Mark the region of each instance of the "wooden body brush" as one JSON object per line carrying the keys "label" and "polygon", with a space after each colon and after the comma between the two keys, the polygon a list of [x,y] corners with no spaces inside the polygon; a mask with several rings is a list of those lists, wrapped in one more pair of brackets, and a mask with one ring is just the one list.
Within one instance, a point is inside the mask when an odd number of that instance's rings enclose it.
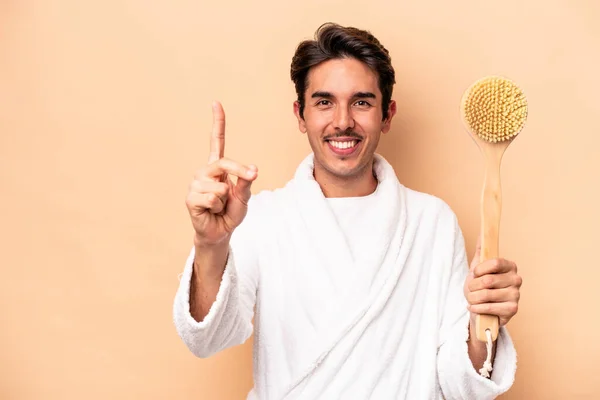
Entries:
{"label": "wooden body brush", "polygon": [[[522,129],[527,118],[528,110],[526,98],[521,90],[511,81],[502,77],[492,76],[478,80],[465,91],[461,103],[461,112],[464,124],[483,154],[485,161],[485,175],[481,199],[481,231],[482,235],[480,261],[499,257],[499,228],[502,202],[500,178],[500,168],[503,155],[511,142]],[[497,339],[499,327],[498,317],[490,315],[477,315],[475,328],[477,337],[480,341],[488,342],[488,350],[492,347],[487,333],[488,329],[493,342]]]}

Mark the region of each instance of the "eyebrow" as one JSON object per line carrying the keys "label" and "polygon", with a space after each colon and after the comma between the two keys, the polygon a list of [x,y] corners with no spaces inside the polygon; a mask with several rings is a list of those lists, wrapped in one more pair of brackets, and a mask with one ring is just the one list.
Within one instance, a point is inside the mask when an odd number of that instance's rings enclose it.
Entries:
{"label": "eyebrow", "polygon": [[[332,98],[334,97],[332,93],[324,91],[315,91],[311,96],[311,98]],[[376,97],[375,93],[369,92],[355,92],[352,97],[355,98],[371,98],[375,99]]]}

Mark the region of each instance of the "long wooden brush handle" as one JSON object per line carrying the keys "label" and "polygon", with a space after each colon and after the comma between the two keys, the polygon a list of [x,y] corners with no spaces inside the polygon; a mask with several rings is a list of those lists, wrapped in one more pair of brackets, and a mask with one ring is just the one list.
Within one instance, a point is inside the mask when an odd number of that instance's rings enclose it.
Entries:
{"label": "long wooden brush handle", "polygon": [[[484,182],[481,201],[481,231],[483,234],[481,245],[480,262],[499,256],[499,231],[502,202],[502,196],[500,178],[500,164],[502,156],[501,152],[489,151],[486,157],[486,165]],[[494,341],[497,339],[499,327],[499,320],[497,316],[493,315],[476,315],[476,333],[478,339],[485,342],[487,341],[486,330],[490,330]]]}

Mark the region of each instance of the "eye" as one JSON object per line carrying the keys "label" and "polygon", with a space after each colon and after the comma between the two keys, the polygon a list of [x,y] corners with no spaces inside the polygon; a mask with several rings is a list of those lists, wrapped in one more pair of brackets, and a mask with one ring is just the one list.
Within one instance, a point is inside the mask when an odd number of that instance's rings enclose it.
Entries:
{"label": "eye", "polygon": [[315,104],[318,106],[328,106],[332,103],[328,100],[324,99],[320,100]]}
{"label": "eye", "polygon": [[360,107],[365,108],[371,107],[371,104],[365,100],[359,100],[354,104]]}

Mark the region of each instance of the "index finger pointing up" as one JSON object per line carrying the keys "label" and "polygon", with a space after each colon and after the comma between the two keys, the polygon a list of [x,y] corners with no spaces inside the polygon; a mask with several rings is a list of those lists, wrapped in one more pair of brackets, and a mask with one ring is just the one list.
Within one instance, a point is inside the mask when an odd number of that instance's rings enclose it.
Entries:
{"label": "index finger pointing up", "polygon": [[224,156],[225,138],[225,116],[224,111],[222,105],[218,102],[214,102],[212,107],[213,111],[213,125],[210,144],[210,148],[209,163],[213,162],[218,160]]}

